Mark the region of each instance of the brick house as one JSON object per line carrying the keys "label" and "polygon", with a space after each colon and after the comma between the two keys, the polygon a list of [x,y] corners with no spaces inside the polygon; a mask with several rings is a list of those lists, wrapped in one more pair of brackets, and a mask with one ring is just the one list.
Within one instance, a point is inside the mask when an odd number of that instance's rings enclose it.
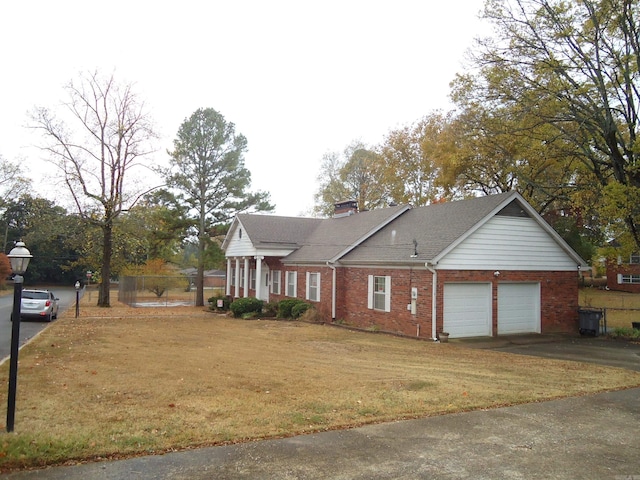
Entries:
{"label": "brick house", "polygon": [[335,217],[327,219],[241,214],[235,218],[223,244],[227,262],[227,294],[234,297],[253,296],[273,302],[292,297],[303,299],[313,304],[324,320],[423,338],[437,338],[438,332],[447,331],[452,338],[523,333],[567,332],[578,330],[578,271],[587,265],[517,192],[501,194],[422,207],[396,206],[358,213],[355,202],[338,203]]}
{"label": "brick house", "polygon": [[606,266],[607,288],[611,290],[622,291],[632,293],[640,293],[640,254],[635,253],[624,259],[620,256],[615,260],[607,260]]}

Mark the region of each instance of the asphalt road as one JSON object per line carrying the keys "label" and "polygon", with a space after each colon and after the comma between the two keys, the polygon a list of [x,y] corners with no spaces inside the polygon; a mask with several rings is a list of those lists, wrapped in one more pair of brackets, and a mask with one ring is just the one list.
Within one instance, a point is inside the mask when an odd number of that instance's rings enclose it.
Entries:
{"label": "asphalt road", "polygon": [[[9,285],[11,289],[10,293],[6,295],[0,296],[0,362],[10,355],[11,333],[11,314],[13,306],[13,286]],[[28,321],[22,320],[20,328],[20,346],[24,345],[28,340],[38,334],[44,328],[49,324],[47,322],[33,321]],[[71,307],[75,304],[75,289],[72,287],[52,287],[50,288],[59,299],[59,315],[64,311]],[[33,288],[27,286],[24,288]]]}

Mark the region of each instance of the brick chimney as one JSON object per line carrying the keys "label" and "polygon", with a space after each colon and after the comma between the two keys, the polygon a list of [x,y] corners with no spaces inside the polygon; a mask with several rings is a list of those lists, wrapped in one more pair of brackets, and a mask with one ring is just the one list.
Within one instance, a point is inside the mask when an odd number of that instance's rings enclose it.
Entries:
{"label": "brick chimney", "polygon": [[338,202],[334,204],[334,218],[338,218],[352,215],[358,213],[358,205],[357,201],[353,200]]}

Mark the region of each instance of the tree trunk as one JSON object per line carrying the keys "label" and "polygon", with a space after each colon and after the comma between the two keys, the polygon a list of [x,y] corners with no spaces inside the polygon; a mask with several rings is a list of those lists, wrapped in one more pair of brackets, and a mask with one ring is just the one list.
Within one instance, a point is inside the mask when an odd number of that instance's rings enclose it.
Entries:
{"label": "tree trunk", "polygon": [[204,266],[205,244],[205,240],[201,235],[199,236],[198,249],[198,260],[196,280],[196,299],[195,306],[204,306]]}
{"label": "tree trunk", "polygon": [[101,281],[99,293],[98,304],[99,307],[110,307],[110,277],[111,275],[110,268],[112,252],[112,233],[113,227],[112,223],[109,221],[102,226],[103,234],[103,253],[101,275]]}

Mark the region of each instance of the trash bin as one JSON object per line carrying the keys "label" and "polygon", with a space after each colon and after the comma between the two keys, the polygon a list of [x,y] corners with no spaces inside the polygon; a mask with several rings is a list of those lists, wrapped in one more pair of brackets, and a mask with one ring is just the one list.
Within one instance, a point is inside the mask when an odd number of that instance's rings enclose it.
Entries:
{"label": "trash bin", "polygon": [[579,309],[579,333],[582,335],[588,335],[595,336],[599,335],[600,331],[600,321],[603,315],[602,310],[596,309]]}

